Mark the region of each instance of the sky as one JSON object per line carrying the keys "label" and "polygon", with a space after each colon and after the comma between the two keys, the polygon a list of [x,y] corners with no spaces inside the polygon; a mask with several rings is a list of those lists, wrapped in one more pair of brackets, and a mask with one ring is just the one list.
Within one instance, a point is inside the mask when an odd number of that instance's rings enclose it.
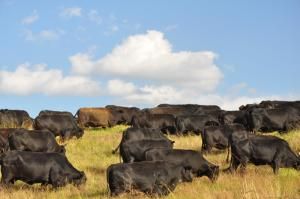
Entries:
{"label": "sky", "polygon": [[216,104],[227,110],[233,110],[246,103],[256,103],[262,100],[300,100],[300,1],[296,0],[261,1],[255,0],[235,1],[231,0],[223,1],[211,0],[161,1],[157,0],[147,1],[130,0],[126,1],[91,1],[57,0],[47,1],[29,0],[25,1],[9,0],[0,0],[0,25],[1,29],[0,46],[0,108],[27,110],[34,117],[43,109],[70,111],[74,113],[81,107],[100,107],[110,104],[139,107],[143,108],[156,106],[161,103],[177,103]]}

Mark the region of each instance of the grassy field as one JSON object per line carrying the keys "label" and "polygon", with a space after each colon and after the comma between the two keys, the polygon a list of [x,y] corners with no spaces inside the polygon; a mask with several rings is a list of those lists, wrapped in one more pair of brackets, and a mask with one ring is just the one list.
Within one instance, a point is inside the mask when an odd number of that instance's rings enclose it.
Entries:
{"label": "grassy field", "polygon": [[[69,141],[66,146],[67,150],[66,154],[71,163],[80,170],[84,170],[87,176],[87,181],[85,185],[78,188],[71,185],[53,191],[51,187],[43,188],[38,185],[30,186],[18,181],[14,186],[6,189],[0,187],[0,199],[20,199],[47,198],[58,199],[69,198],[73,199],[80,198],[108,198],[106,179],[106,168],[111,164],[119,162],[119,154],[112,155],[111,151],[119,144],[121,137],[121,133],[126,127],[122,126],[118,126],[110,129],[90,130],[86,130],[83,138],[78,140],[74,139]],[[233,198],[242,199],[259,198],[263,199],[268,198],[287,198],[292,199],[300,198],[300,172],[292,169],[280,169],[279,175],[274,175],[270,166],[265,166],[256,167],[250,164],[247,168],[246,174],[242,176],[238,173],[233,175],[227,174],[221,172],[219,178],[216,183],[212,183],[205,177],[195,179],[192,183],[179,184],[173,193],[165,198],[186,199],[192,198],[199,199],[221,198],[219,199]],[[187,136],[183,137],[169,136],[175,143],[175,148],[190,149],[199,150],[201,145],[201,138],[198,136]],[[290,144],[294,151],[300,152],[300,131],[295,131],[281,136],[277,133],[272,134],[286,139]],[[227,151],[220,153],[216,152],[206,156],[208,160],[218,165],[223,169],[229,165],[225,162]],[[146,198],[148,197],[141,193],[122,194],[119,198]]]}

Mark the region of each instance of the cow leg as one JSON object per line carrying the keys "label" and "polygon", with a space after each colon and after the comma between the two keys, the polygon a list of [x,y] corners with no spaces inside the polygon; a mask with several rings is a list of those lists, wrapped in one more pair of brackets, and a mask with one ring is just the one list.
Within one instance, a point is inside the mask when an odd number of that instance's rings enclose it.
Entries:
{"label": "cow leg", "polygon": [[274,174],[276,174],[277,175],[279,171],[281,159],[282,158],[278,156],[278,155],[277,153],[272,163],[271,164]]}
{"label": "cow leg", "polygon": [[8,169],[6,167],[2,166],[1,170],[2,176],[1,180],[1,184],[6,185],[14,184],[14,182],[15,182],[13,173]]}
{"label": "cow leg", "polygon": [[231,164],[229,169],[231,173],[236,171],[239,165],[240,165],[240,161],[235,157],[234,157],[232,153],[232,159]]}

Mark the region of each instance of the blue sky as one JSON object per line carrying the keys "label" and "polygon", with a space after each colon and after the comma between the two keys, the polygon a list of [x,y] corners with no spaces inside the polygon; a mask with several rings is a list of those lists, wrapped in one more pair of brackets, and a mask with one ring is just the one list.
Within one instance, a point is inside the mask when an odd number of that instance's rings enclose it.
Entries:
{"label": "blue sky", "polygon": [[0,108],[24,109],[34,116],[42,109],[68,110],[74,113],[80,107],[114,104],[143,107],[149,107],[162,103],[186,103],[217,104],[226,109],[236,109],[240,104],[255,102],[265,99],[299,100],[300,45],[300,2],[296,0],[278,1],[128,1],[26,1],[0,0],[0,24],[1,28],[0,47]]}

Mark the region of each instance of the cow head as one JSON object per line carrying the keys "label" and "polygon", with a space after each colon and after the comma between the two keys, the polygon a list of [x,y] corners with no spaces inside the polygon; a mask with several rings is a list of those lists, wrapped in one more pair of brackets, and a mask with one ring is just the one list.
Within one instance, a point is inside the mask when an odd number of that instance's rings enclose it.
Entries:
{"label": "cow head", "polygon": [[87,179],[85,173],[81,171],[79,171],[79,176],[77,178],[73,179],[73,183],[75,186],[79,186],[80,185],[85,184],[85,183]]}
{"label": "cow head", "polygon": [[198,172],[198,176],[200,177],[201,176],[206,176],[213,182],[215,182],[217,179],[219,175],[219,166],[213,165],[214,164],[210,164],[209,163],[208,168],[205,172],[201,171]]}
{"label": "cow head", "polygon": [[183,167],[181,171],[181,178],[182,182],[192,182],[193,180],[192,168],[190,167]]}
{"label": "cow head", "polygon": [[215,182],[217,179],[219,175],[219,166],[212,166],[210,169],[209,176],[208,177],[212,180],[210,181]]}
{"label": "cow head", "polygon": [[78,138],[82,137],[84,133],[84,130],[81,128],[77,128],[77,132],[76,132],[75,136]]}

